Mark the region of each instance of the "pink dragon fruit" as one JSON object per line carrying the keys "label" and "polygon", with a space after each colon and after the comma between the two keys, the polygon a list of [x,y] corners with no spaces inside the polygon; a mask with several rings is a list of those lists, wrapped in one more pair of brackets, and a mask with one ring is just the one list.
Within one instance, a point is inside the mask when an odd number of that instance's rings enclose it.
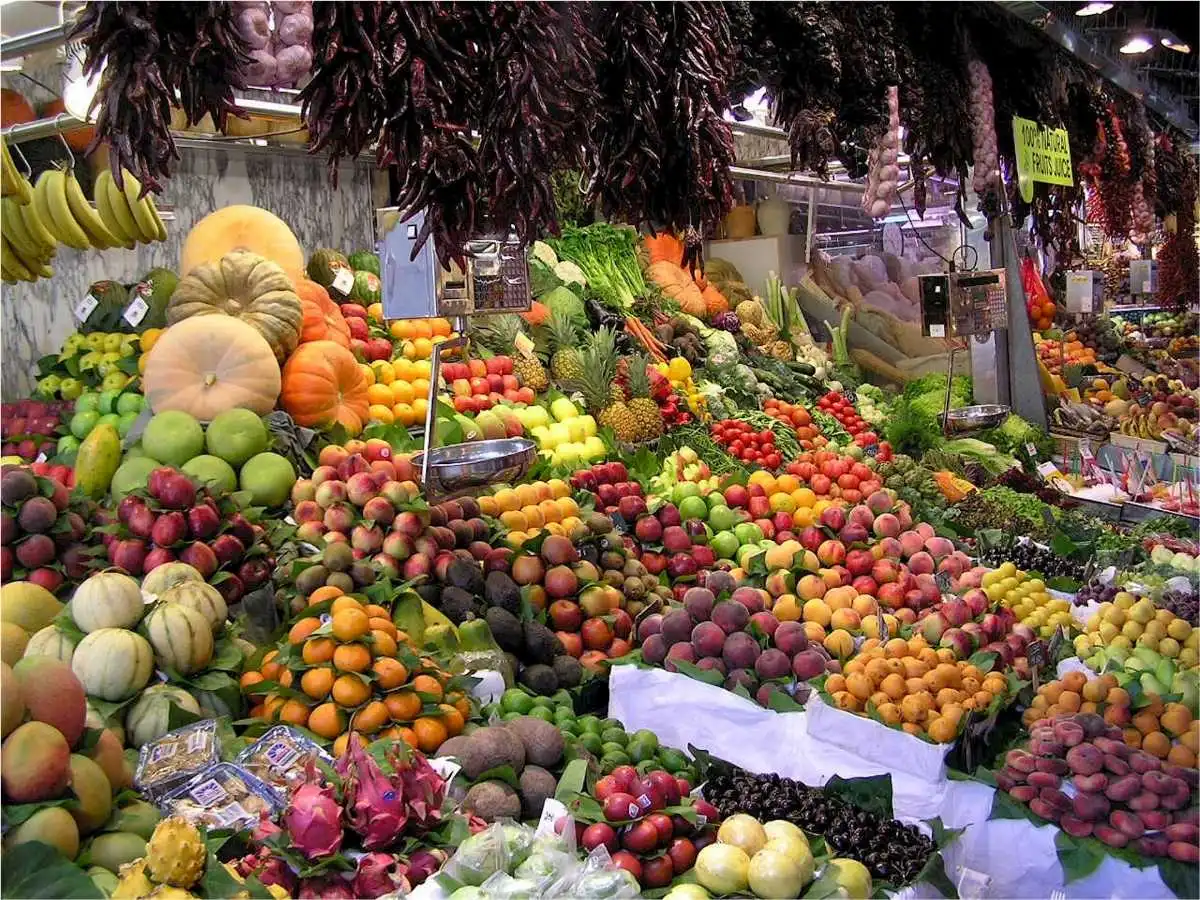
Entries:
{"label": "pink dragon fruit", "polygon": [[409,859],[407,876],[408,880],[414,887],[422,883],[437,872],[448,861],[448,855],[444,850],[435,848],[430,850],[421,849],[414,852]]}
{"label": "pink dragon fruit", "polygon": [[407,822],[407,813],[402,781],[389,779],[365,750],[357,735],[352,732],[346,753],[336,761],[335,768],[343,779],[348,824],[361,838],[365,849],[372,850],[391,845],[399,839]]}
{"label": "pink dragon fruit", "polygon": [[265,809],[260,816],[260,820],[251,833],[251,838],[255,843],[260,844],[266,843],[269,838],[277,834],[280,834],[282,830],[269,816],[268,812]]}
{"label": "pink dragon fruit", "polygon": [[310,860],[336,853],[340,848],[343,838],[343,809],[338,804],[332,788],[321,784],[314,768],[310,765],[307,781],[293,793],[282,820],[293,845]]}
{"label": "pink dragon fruit", "polygon": [[356,894],[350,883],[337,875],[304,878],[300,883],[299,892],[295,895],[301,900],[356,900]]}
{"label": "pink dragon fruit", "polygon": [[381,852],[373,852],[365,855],[359,859],[352,885],[354,896],[365,898],[376,898],[400,890],[405,893],[412,889],[405,875],[405,868],[395,856]]}
{"label": "pink dragon fruit", "polygon": [[295,891],[297,880],[295,874],[284,860],[272,854],[268,848],[262,846],[256,854],[249,854],[237,861],[236,868],[242,877],[257,877],[264,886],[279,885],[291,894]]}
{"label": "pink dragon fruit", "polygon": [[409,816],[416,827],[423,830],[434,827],[440,822],[442,805],[445,797],[446,783],[430,765],[424,755],[414,750],[408,751],[406,745],[396,742],[389,753],[389,759],[401,782]]}

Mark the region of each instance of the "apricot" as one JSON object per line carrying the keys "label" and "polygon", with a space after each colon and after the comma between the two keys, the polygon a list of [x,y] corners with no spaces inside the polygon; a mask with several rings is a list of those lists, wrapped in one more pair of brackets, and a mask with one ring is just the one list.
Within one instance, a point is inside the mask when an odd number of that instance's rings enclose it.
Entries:
{"label": "apricot", "polygon": [[1166,733],[1173,736],[1179,736],[1186,732],[1192,723],[1192,715],[1187,706],[1179,703],[1169,703],[1165,708],[1159,719],[1161,726]]}
{"label": "apricot", "polygon": [[832,698],[838,708],[846,711],[855,712],[861,711],[861,707],[858,699],[848,691],[842,691],[832,695]]}
{"label": "apricot", "polygon": [[855,672],[847,675],[846,680],[847,690],[859,700],[865,700],[873,693],[871,681],[862,673]]}
{"label": "apricot", "polygon": [[831,696],[835,694],[846,690],[846,679],[844,675],[840,674],[832,674],[828,676],[825,685],[825,689]]}
{"label": "apricot", "polygon": [[973,695],[978,709],[987,709],[990,705],[994,695],[984,690],[982,690]]}
{"label": "apricot", "polygon": [[923,730],[918,724],[907,722],[901,724],[902,730],[909,734],[916,736],[923,734]]}
{"label": "apricot", "polygon": [[901,711],[903,719],[910,723],[922,723],[927,716],[932,705],[932,699],[929,693],[924,690],[905,696],[901,702]]}
{"label": "apricot", "polygon": [[889,725],[895,725],[901,723],[901,712],[899,707],[893,703],[882,703],[878,707],[878,712],[882,720]]}
{"label": "apricot", "polygon": [[1081,704],[1081,698],[1079,694],[1074,691],[1069,690],[1065,690],[1060,694],[1058,705],[1068,713],[1078,712]]}
{"label": "apricot", "polygon": [[900,700],[907,692],[907,686],[904,678],[899,675],[894,673],[885,677],[880,685],[881,690],[892,700]]}
{"label": "apricot", "polygon": [[926,690],[926,685],[922,678],[907,678],[905,684],[907,693],[912,694],[918,693]]}
{"label": "apricot", "polygon": [[880,659],[872,659],[865,667],[864,674],[875,684],[880,684],[888,675],[890,671],[886,660]]}
{"label": "apricot", "polygon": [[1129,746],[1135,748],[1141,748],[1143,737],[1141,731],[1134,727],[1128,727],[1123,729],[1123,740]]}
{"label": "apricot", "polygon": [[1142,749],[1154,756],[1160,759],[1166,759],[1169,753],[1171,748],[1170,739],[1160,731],[1152,731],[1144,735],[1142,742]]}
{"label": "apricot", "polygon": [[1066,673],[1061,680],[1063,685],[1064,690],[1079,693],[1087,683],[1086,676],[1081,672],[1076,670]]}
{"label": "apricot", "polygon": [[935,705],[940,709],[943,707],[961,702],[963,698],[963,693],[956,689],[947,687],[939,690],[936,695],[935,700]]}
{"label": "apricot", "polygon": [[1144,735],[1158,731],[1159,725],[1158,717],[1150,712],[1143,710],[1133,717],[1132,722],[1133,726]]}
{"label": "apricot", "polygon": [[1166,758],[1169,763],[1187,768],[1196,768],[1197,764],[1197,754],[1183,744],[1179,743],[1172,746]]}
{"label": "apricot", "polygon": [[1108,692],[1105,698],[1105,702],[1111,706],[1129,707],[1131,704],[1131,698],[1128,692],[1124,689],[1120,687],[1113,687]]}
{"label": "apricot", "polygon": [[884,647],[885,654],[891,658],[899,658],[909,656],[909,644],[905,640],[898,638],[894,638],[887,641]]}
{"label": "apricot", "polygon": [[958,723],[944,716],[939,716],[926,723],[926,729],[930,738],[937,743],[948,743],[953,741],[957,735]]}
{"label": "apricot", "polygon": [[877,691],[868,698],[868,703],[873,705],[877,708],[884,703],[891,702],[889,696],[885,693],[881,691]]}
{"label": "apricot", "polygon": [[906,678],[921,678],[929,672],[929,665],[918,658],[911,657],[907,657],[899,661],[902,666],[903,672]]}
{"label": "apricot", "polygon": [[1061,682],[1054,681],[1042,686],[1039,690],[1039,695],[1045,697],[1048,703],[1052,705],[1057,703],[1058,699],[1064,688]]}

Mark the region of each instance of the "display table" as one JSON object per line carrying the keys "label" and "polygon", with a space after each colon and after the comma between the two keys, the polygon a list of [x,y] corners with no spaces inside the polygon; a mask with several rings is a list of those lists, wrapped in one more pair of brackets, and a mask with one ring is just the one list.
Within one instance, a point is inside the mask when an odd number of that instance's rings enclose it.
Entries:
{"label": "display table", "polygon": [[[983,783],[948,779],[944,763],[947,747],[927,743],[875,721],[830,708],[813,695],[805,712],[776,713],[727,691],[666,670],[621,665],[611,668],[609,714],[630,731],[643,728],[654,730],[663,745],[701,748],[726,761],[758,773],[775,772],[810,785],[822,785],[835,775],[845,778],[891,774],[895,817],[909,823],[940,817],[947,829],[965,829],[943,852],[948,876],[964,897],[1050,897],[1054,891],[1065,897],[1174,898],[1153,864],[1141,870],[1108,855],[1092,873],[1067,884],[1054,842],[1059,829],[1051,825],[1039,827],[1024,819],[989,819],[995,789]],[[924,896],[928,886],[920,886],[915,896]]]}

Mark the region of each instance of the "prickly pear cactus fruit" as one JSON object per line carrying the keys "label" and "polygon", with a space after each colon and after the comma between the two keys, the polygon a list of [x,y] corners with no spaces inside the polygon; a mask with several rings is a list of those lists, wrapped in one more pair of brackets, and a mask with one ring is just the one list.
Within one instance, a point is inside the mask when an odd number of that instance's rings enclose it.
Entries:
{"label": "prickly pear cactus fruit", "polygon": [[191,888],[202,876],[207,856],[207,848],[199,831],[194,825],[179,817],[170,817],[160,822],[156,827],[147,845],[146,864],[148,874],[154,882],[184,889]]}
{"label": "prickly pear cactus fruit", "polygon": [[145,873],[146,865],[146,859],[142,858],[126,864],[120,867],[118,885],[111,896],[111,900],[137,900],[150,894],[154,886]]}

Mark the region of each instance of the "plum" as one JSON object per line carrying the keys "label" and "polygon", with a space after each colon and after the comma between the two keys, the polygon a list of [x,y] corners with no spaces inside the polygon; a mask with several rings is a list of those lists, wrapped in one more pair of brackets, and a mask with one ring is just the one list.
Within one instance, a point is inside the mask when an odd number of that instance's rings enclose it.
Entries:
{"label": "plum", "polygon": [[643,643],[652,635],[660,633],[663,615],[656,613],[647,616],[638,624],[638,640]]}
{"label": "plum", "polygon": [[1183,789],[1174,793],[1160,797],[1160,806],[1166,810],[1180,810],[1188,806],[1191,800],[1191,793],[1185,786]]}
{"label": "plum", "polygon": [[712,591],[704,587],[690,587],[683,596],[683,603],[685,608],[695,622],[704,622],[710,618],[716,599]]}
{"label": "plum", "polygon": [[1024,751],[1017,749],[1008,751],[1005,758],[1006,765],[1011,767],[1021,772],[1030,773],[1036,771],[1036,758]]}
{"label": "plum", "polygon": [[1147,831],[1161,831],[1170,825],[1170,813],[1162,810],[1144,810],[1138,812],[1138,816]]}
{"label": "plum", "polygon": [[1105,734],[1107,728],[1107,724],[1101,716],[1093,713],[1081,713],[1074,716],[1074,721],[1082,727],[1085,734],[1088,739],[1094,739]]}
{"label": "plum", "polygon": [[1111,780],[1105,791],[1105,795],[1110,801],[1125,803],[1135,796],[1141,791],[1141,777],[1133,773]]}
{"label": "plum", "polygon": [[725,681],[724,685],[727,690],[733,690],[740,685],[751,693],[756,692],[758,685],[758,680],[754,673],[746,669],[739,668],[731,670]]}
{"label": "plum", "polygon": [[1036,798],[1038,789],[1030,785],[1022,784],[1012,788],[1008,792],[1013,798],[1019,801],[1028,803]]}
{"label": "plum", "polygon": [[1056,788],[1043,788],[1039,790],[1039,797],[1042,801],[1051,805],[1061,813],[1072,810],[1073,804],[1071,798],[1061,791]]}
{"label": "plum", "polygon": [[727,671],[724,661],[718,657],[703,657],[697,661],[697,667],[702,670],[713,670],[718,671],[723,677]]}
{"label": "plum", "polygon": [[1023,781],[1023,773],[1019,773],[1006,767],[995,773],[994,777],[997,786],[1000,790],[1009,791]]}
{"label": "plum", "polygon": [[678,669],[675,663],[676,660],[682,660],[689,663],[695,663],[697,659],[695,651],[690,642],[684,641],[672,645],[668,651],[664,663],[664,667],[669,671],[677,673]]}
{"label": "plum", "polygon": [[1195,843],[1200,840],[1200,829],[1194,823],[1176,823],[1168,826],[1164,829],[1164,833],[1167,838],[1172,841],[1182,841],[1191,843]]}
{"label": "plum", "polygon": [[713,607],[711,620],[723,629],[725,633],[730,635],[743,629],[749,621],[750,614],[748,609],[743,604],[731,601],[724,601]]}
{"label": "plum", "polygon": [[1123,740],[1104,737],[1096,737],[1092,742],[1094,746],[1104,754],[1116,756],[1121,759],[1125,759],[1131,754],[1132,748],[1125,744]]}
{"label": "plum", "polygon": [[698,657],[720,657],[726,641],[726,634],[719,626],[712,622],[702,621],[691,631],[691,643]]}
{"label": "plum", "polygon": [[1103,762],[1104,769],[1116,776],[1124,776],[1130,774],[1130,765],[1127,760],[1114,754],[1105,754]]}
{"label": "plum", "polygon": [[757,674],[764,679],[772,679],[784,677],[791,672],[791,662],[787,655],[780,650],[772,648],[761,653],[755,662],[754,667]]}
{"label": "plum", "polygon": [[1160,769],[1162,764],[1157,758],[1140,750],[1133,752],[1129,758],[1129,763],[1133,772],[1140,774]]}
{"label": "plum", "polygon": [[1194,843],[1178,841],[1172,841],[1168,846],[1168,855],[1174,860],[1191,864],[1195,864],[1200,861],[1200,848]]}
{"label": "plum", "polygon": [[663,616],[660,632],[667,646],[672,646],[678,643],[690,640],[694,624],[688,612],[683,609],[674,609]]}
{"label": "plum", "polygon": [[735,632],[726,638],[722,653],[722,657],[730,669],[749,669],[754,667],[761,652],[760,648],[755,639],[745,632]]}
{"label": "plum", "polygon": [[642,645],[643,657],[648,664],[655,665],[661,664],[665,659],[667,651],[667,646],[662,635],[658,633],[654,633],[645,638]]}
{"label": "plum", "polygon": [[1146,789],[1129,800],[1127,802],[1128,807],[1135,812],[1147,811],[1156,809],[1159,805],[1159,799],[1158,795],[1147,790]]}
{"label": "plum", "polygon": [[1054,737],[1068,748],[1074,747],[1082,743],[1086,737],[1083,727],[1071,720],[1060,720],[1053,725]]}
{"label": "plum", "polygon": [[1144,834],[1145,828],[1139,817],[1129,812],[1122,810],[1115,810],[1110,814],[1109,824],[1131,839],[1139,838]]}
{"label": "plum", "polygon": [[773,636],[774,645],[791,658],[807,649],[809,644],[806,632],[802,624],[795,621],[786,621],[780,623]]}
{"label": "plum", "polygon": [[1155,770],[1143,772],[1141,779],[1144,790],[1155,795],[1168,795],[1176,793],[1179,788],[1187,788],[1182,782],[1167,775],[1163,772]]}
{"label": "plum", "polygon": [[1121,848],[1127,845],[1129,839],[1125,834],[1118,830],[1107,825],[1102,824],[1094,826],[1093,836],[1108,845],[1117,848]]}
{"label": "plum", "polygon": [[1040,772],[1048,772],[1060,776],[1065,776],[1070,774],[1071,770],[1069,765],[1066,760],[1053,757],[1036,758],[1036,769]]}
{"label": "plum", "polygon": [[1030,742],[1030,751],[1037,756],[1062,756],[1064,752],[1065,748],[1061,741],[1054,739],[1048,739],[1032,738]]}

